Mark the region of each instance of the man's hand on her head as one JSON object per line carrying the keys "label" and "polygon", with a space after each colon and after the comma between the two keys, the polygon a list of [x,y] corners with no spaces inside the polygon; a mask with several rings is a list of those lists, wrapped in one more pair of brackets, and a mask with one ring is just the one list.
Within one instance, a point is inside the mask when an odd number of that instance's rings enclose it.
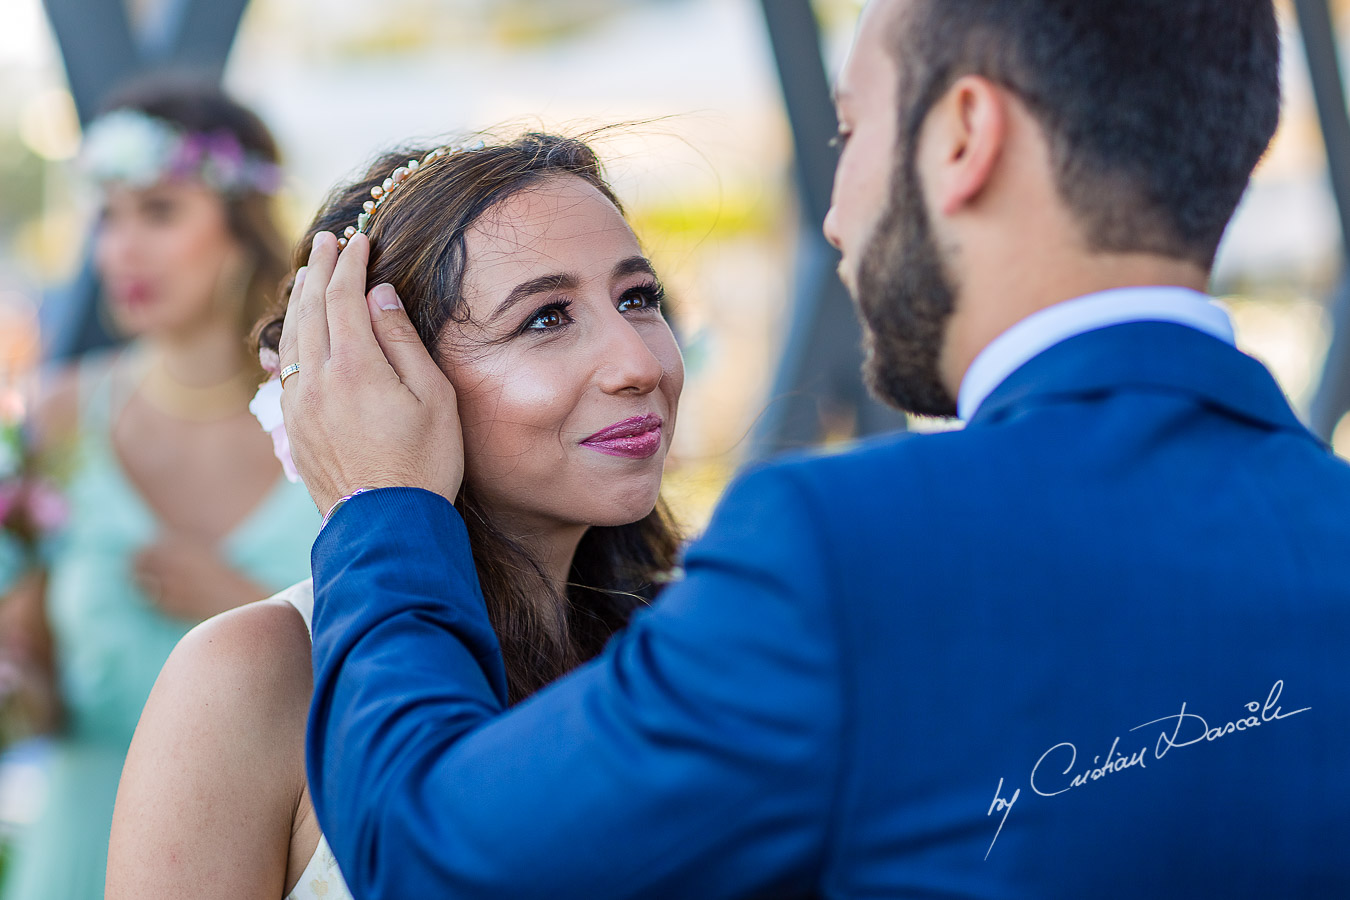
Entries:
{"label": "man's hand on her head", "polygon": [[433,491],[453,500],[459,489],[464,470],[462,436],[454,389],[421,342],[392,286],[381,284],[365,295],[369,242],[363,234],[354,235],[341,251],[334,235],[324,232],[315,237],[308,266],[301,272],[292,291],[279,348],[282,369],[298,363],[299,371],[285,379],[282,406],[295,463],[320,512],[326,513],[337,500],[360,488],[407,486]]}

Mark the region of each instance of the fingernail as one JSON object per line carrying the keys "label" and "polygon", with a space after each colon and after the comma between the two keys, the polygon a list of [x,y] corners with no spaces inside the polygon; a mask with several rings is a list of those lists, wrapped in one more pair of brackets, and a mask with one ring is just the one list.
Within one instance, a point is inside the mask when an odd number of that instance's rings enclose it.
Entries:
{"label": "fingernail", "polygon": [[302,266],[296,271],[295,281],[296,287],[302,287],[307,276],[307,266]]}
{"label": "fingernail", "polygon": [[375,287],[372,292],[379,308],[385,311],[404,308],[402,302],[393,286],[386,282]]}

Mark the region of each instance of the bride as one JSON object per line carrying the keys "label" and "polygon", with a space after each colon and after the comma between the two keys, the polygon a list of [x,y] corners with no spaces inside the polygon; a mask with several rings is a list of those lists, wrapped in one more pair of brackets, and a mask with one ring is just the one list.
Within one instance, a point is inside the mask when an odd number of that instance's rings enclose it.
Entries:
{"label": "bride", "polygon": [[[607,639],[652,598],[674,564],[679,540],[657,496],[683,381],[682,358],[661,310],[662,289],[589,148],[579,140],[531,133],[511,142],[385,156],[358,181],[336,191],[295,253],[296,283],[303,283],[305,257],[361,230],[371,239],[371,302],[392,301],[392,284],[425,344],[456,389],[467,473],[456,504],[468,526],[478,575],[505,661],[510,699],[516,703],[600,651]],[[304,735],[312,685],[308,624],[313,591],[303,582],[278,596],[211,619],[188,634],[168,659],[141,718],[119,788],[108,867],[107,897],[350,897],[318,827],[305,782]],[[263,357],[274,359],[281,323],[280,312],[259,330]]]}

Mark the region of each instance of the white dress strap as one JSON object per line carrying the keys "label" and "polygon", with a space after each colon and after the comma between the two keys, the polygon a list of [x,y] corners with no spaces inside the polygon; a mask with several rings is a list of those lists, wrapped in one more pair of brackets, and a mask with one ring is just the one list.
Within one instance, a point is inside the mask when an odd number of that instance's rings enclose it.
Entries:
{"label": "white dress strap", "polygon": [[[295,888],[284,900],[354,900],[344,881],[326,837],[321,833],[318,845]],[[284,600],[293,606],[301,616],[312,637],[312,616],[314,599],[312,578],[291,586],[275,595],[271,599]]]}
{"label": "white dress strap", "polygon": [[278,600],[284,600],[292,605],[301,615],[312,638],[312,619],[314,600],[312,577],[276,593],[271,599]]}

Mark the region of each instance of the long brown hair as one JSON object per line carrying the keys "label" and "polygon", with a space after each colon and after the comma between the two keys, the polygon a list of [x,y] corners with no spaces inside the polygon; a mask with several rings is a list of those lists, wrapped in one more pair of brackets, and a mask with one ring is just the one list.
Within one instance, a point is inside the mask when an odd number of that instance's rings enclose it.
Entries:
{"label": "long brown hair", "polygon": [[[517,702],[596,654],[637,608],[649,603],[676,562],[680,538],[662,501],[643,519],[626,525],[589,527],[575,552],[567,588],[555,591],[537,560],[518,542],[497,528],[471,483],[465,483],[455,503],[466,524],[487,609],[503,653],[511,702]],[[487,211],[518,192],[551,177],[570,175],[583,179],[623,210],[605,179],[597,156],[583,140],[530,132],[513,141],[453,152],[421,170],[383,204],[368,230],[372,248],[366,289],[387,281],[396,288],[423,343],[440,363],[438,340],[446,323],[468,318],[461,290],[466,269],[465,232]],[[383,155],[357,180],[334,191],[297,246],[279,308],[258,325],[259,347],[276,350],[294,271],[306,264],[313,237],[322,230],[339,234],[355,223],[373,187],[382,183],[396,167],[424,157],[431,148],[421,147]]]}

